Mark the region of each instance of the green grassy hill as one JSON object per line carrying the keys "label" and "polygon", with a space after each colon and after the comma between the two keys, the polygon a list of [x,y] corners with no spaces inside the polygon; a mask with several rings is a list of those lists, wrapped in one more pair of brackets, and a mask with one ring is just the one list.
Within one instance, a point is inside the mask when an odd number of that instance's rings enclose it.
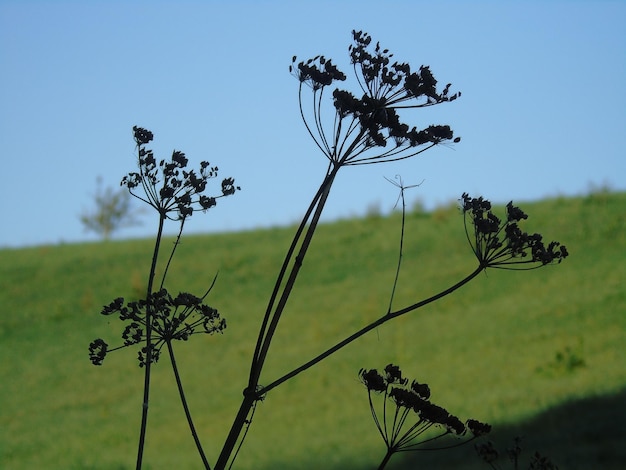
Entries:
{"label": "green grassy hill", "polygon": [[[562,264],[528,272],[489,271],[445,299],[376,329],[315,368],[272,391],[260,405],[236,466],[242,469],[292,468],[375,469],[385,449],[372,421],[365,390],[356,377],[360,368],[381,368],[392,362],[401,366],[406,375],[431,385],[432,400],[460,417],[490,422],[495,428],[490,438],[503,450],[516,435],[524,435],[523,448],[547,455],[562,469],[620,468],[626,460],[626,287],[626,193],[598,193],[578,198],[557,198],[521,206],[530,216],[524,227],[566,244],[571,254]],[[136,298],[144,291],[152,247],[151,239],[93,244],[46,246],[0,252],[0,469],[133,469],[140,419],[143,372],[137,365],[135,348],[109,354],[102,367],[91,366],[86,352],[89,342],[100,336],[113,346],[121,343],[122,322],[99,314],[100,309],[116,297]],[[196,336],[176,349],[192,412],[210,460],[214,461],[239,404],[259,323],[294,228],[282,228],[219,235],[184,237],[170,270],[168,289],[203,293],[219,270],[218,282],[206,302],[219,309],[229,324],[223,336]],[[268,383],[386,311],[397,260],[400,215],[333,222],[320,227],[271,351],[261,383]],[[396,308],[423,299],[455,283],[473,270],[475,263],[464,236],[462,217],[456,207],[408,214],[403,268],[394,304]],[[165,357],[155,366],[145,462],[148,469],[201,468],[183,415],[168,362]],[[471,445],[448,451],[396,456],[388,468],[489,468],[477,459]]]}

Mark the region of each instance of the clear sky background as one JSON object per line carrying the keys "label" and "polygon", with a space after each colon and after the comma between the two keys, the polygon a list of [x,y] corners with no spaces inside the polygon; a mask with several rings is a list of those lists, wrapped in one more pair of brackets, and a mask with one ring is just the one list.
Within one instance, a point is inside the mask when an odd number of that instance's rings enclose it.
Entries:
{"label": "clear sky background", "polygon": [[[153,130],[156,157],[169,157],[174,148],[185,152],[194,168],[202,159],[220,167],[220,177],[233,176],[243,190],[205,214],[195,213],[189,224],[189,232],[220,232],[296,223],[320,183],[327,164],[300,122],[297,99],[298,81],[287,72],[293,55],[305,59],[323,53],[351,77],[347,52],[353,28],[367,31],[402,62],[429,65],[442,86],[449,82],[463,94],[460,100],[415,112],[404,119],[414,125],[449,124],[463,140],[452,148],[441,146],[405,162],[342,169],[328,203],[326,220],[361,214],[375,205],[387,213],[395,204],[398,190],[383,178],[400,174],[406,184],[424,183],[407,194],[409,201],[420,199],[429,208],[455,200],[465,191],[499,202],[535,200],[547,196],[583,194],[592,186],[608,185],[615,190],[626,190],[626,2],[618,1],[471,1],[221,1],[0,1],[0,199],[2,203],[0,247],[97,240],[97,236],[85,232],[78,218],[82,211],[91,207],[97,177],[116,189],[122,176],[136,169],[132,125]],[[153,236],[157,218],[145,216],[143,226],[120,231],[117,238]],[[352,80],[341,86],[355,90]]]}

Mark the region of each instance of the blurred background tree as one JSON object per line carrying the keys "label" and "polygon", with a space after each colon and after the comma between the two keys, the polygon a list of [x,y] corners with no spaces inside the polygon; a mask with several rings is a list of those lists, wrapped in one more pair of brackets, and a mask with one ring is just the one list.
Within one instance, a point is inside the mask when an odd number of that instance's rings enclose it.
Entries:
{"label": "blurred background tree", "polygon": [[104,240],[110,239],[112,234],[122,228],[141,224],[138,218],[140,211],[133,208],[130,194],[124,187],[117,190],[109,186],[103,189],[102,177],[98,177],[96,193],[92,196],[95,207],[91,210],[84,211],[80,216],[80,220],[86,231],[90,231],[94,232]]}

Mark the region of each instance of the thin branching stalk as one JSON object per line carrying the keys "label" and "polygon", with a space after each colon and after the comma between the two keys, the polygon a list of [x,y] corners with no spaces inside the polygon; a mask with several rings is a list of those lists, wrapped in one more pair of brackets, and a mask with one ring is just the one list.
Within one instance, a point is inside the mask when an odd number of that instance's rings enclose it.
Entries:
{"label": "thin branching stalk", "polygon": [[[174,256],[180,242],[186,219],[197,210],[206,211],[215,206],[217,199],[231,195],[240,190],[234,183],[234,178],[224,178],[221,183],[221,194],[214,196],[204,194],[209,180],[217,176],[218,168],[205,161],[201,161],[199,171],[187,169],[188,160],[183,152],[174,150],[170,160],[157,160],[146,146],[154,137],[152,131],[133,125],[133,134],[137,149],[139,171],[130,173],[123,177],[121,185],[126,186],[130,194],[151,206],[160,215],[148,280],[145,299],[137,301],[125,301],[123,297],[118,297],[103,307],[101,314],[107,316],[119,313],[119,320],[127,323],[122,333],[123,345],[111,348],[102,338],[97,338],[89,344],[89,356],[93,365],[101,365],[108,352],[136,345],[141,345],[138,355],[139,366],[144,368],[144,383],[141,424],[137,451],[136,468],[140,470],[143,462],[148,418],[152,365],[158,361],[162,347],[167,345],[182,404],[194,439],[205,468],[211,469],[200,444],[187,403],[172,345],[173,340],[187,340],[196,333],[213,334],[224,330],[227,325],[217,309],[202,303],[216,282],[217,274],[208,289],[201,298],[185,291],[173,297],[164,286]],[[155,278],[163,236],[165,219],[180,222],[179,231],[166,263],[159,287],[155,290]]]}
{"label": "thin branching stalk", "polygon": [[[449,94],[450,83],[440,93],[428,66],[412,72],[408,64],[389,61],[393,55],[377,43],[373,52],[368,50],[371,36],[353,30],[354,44],[349,50],[357,81],[364,94],[360,99],[347,90],[335,89],[332,93],[333,130],[325,126],[322,103],[328,95],[324,88],[347,77],[322,55],[297,64],[294,55],[290,69],[300,83],[298,98],[301,117],[309,134],[329,162],[325,176],[303,217],[285,257],[266,308],[251,361],[249,377],[242,401],[215,465],[216,470],[231,469],[248,432],[258,403],[269,391],[315,365],[372,330],[395,318],[419,309],[454,292],[489,267],[504,269],[528,269],[559,262],[568,255],[566,248],[555,241],[545,246],[540,235],[523,233],[516,223],[528,217],[509,202],[505,224],[491,212],[491,204],[485,200],[462,195],[466,235],[478,262],[477,267],[459,282],[432,296],[394,311],[394,300],[402,266],[406,209],[403,183],[399,180],[402,215],[398,258],[387,310],[381,317],[357,330],[330,348],[265,386],[259,383],[276,332],[299,275],[340,167],[396,161],[416,156],[436,145],[461,141],[447,125],[431,125],[421,130],[401,122],[397,109],[420,108],[455,100],[461,93]],[[218,198],[233,194],[240,189],[231,177],[222,180],[222,194],[215,197],[202,196],[208,179],[217,175],[217,169],[202,161],[199,173],[184,170],[188,161],[183,152],[173,151],[171,162],[156,160],[151,150],[143,147],[154,138],[151,132],[135,126],[133,130],[139,156],[139,173],[132,172],[122,180],[132,194],[159,211],[159,222],[145,300],[126,303],[121,296],[103,308],[102,313],[108,315],[119,312],[121,321],[132,321],[123,331],[124,347],[145,342],[145,348],[139,352],[140,365],[145,367],[142,416],[136,467],[141,470],[147,426],[152,362],[158,360],[162,346],[166,343],[180,397],[190,430],[205,469],[211,469],[201,444],[190,412],[172,345],[173,339],[186,340],[202,325],[205,333],[221,332],[227,325],[216,309],[201,303],[215,285],[216,277],[202,299],[183,291],[173,298],[163,286],[182,234],[185,218],[192,215],[195,208],[205,211],[215,205]],[[408,380],[402,377],[399,368],[390,364],[386,369],[386,378],[373,371],[362,370],[360,374],[369,391],[384,392],[381,424],[369,393],[369,403],[374,421],[388,449],[378,468],[383,470],[395,452],[415,450],[412,441],[433,425],[446,425],[446,431],[432,440],[453,432],[460,435],[467,429],[460,421],[435,405],[422,408],[430,393],[427,385],[412,382],[408,391]],[[159,292],[152,294],[165,219],[180,220],[180,230],[165,266]],[[90,360],[100,366],[109,348],[100,337],[90,344]],[[312,118],[308,119],[303,107],[303,85],[312,88]],[[490,427],[469,419],[467,426],[476,436],[489,431]],[[410,412],[419,410],[420,419],[403,432]],[[470,236],[467,226],[468,217],[474,227],[474,237]],[[387,398],[396,403],[395,411],[388,407]],[[142,188],[145,197],[135,194],[134,188]],[[189,315],[196,315],[194,322],[186,322]],[[167,214],[178,212],[176,219]],[[145,307],[145,320],[140,316]],[[145,321],[145,336],[141,327]]]}
{"label": "thin branching stalk", "polygon": [[399,200],[401,200],[402,206],[401,227],[399,245],[399,252],[395,275],[387,314],[391,313],[393,301],[394,298],[402,263],[404,240],[406,216],[406,205],[404,192],[406,189],[418,186],[416,185],[405,187],[400,177],[396,176],[399,180],[399,184],[387,178],[386,179],[391,183],[400,188]]}
{"label": "thin branching stalk", "polygon": [[412,311],[416,310],[445,296],[450,294],[470,281],[483,271],[484,267],[478,266],[474,271],[463,279],[452,286],[428,298],[398,310],[389,313],[362,328],[319,355],[266,386],[261,387],[258,391],[258,395],[263,395],[279,385],[308,369],[341,349],[370,331],[393,319]]}
{"label": "thin branching stalk", "polygon": [[331,188],[334,178],[339,167],[335,167],[325,182],[325,187],[313,214],[312,218],[292,267],[291,271],[274,312],[258,356],[256,359],[257,379],[258,379],[279,321],[295,283],[301,267],[317,227]]}
{"label": "thin branching stalk", "polygon": [[215,470],[225,470],[229,460],[244,425],[248,419],[248,416],[256,400],[256,398],[253,393],[244,393],[244,398],[241,403],[240,407],[234,420],[221,452],[215,465]]}
{"label": "thin branching stalk", "polygon": [[151,342],[152,330],[152,307],[151,302],[153,285],[162,236],[165,218],[165,214],[161,213],[159,218],[159,222],[148,282],[146,298],[146,361],[144,375],[144,389],[143,396],[142,415],[140,432],[136,465],[136,469],[140,470],[142,466],[143,454],[144,450],[147,425],[149,401],[152,355],[152,346]]}
{"label": "thin branching stalk", "polygon": [[[371,413],[376,426],[382,438],[383,438],[384,442],[388,441],[387,437],[386,422],[384,430],[381,426],[373,404],[372,399],[371,390],[368,390],[368,397],[370,408]],[[384,407],[386,402],[382,402]],[[386,391],[385,394],[386,396]]]}
{"label": "thin branching stalk", "polygon": [[245,422],[246,426],[245,430],[237,448],[234,453],[233,457],[229,466],[229,470],[232,469],[233,465],[240,450],[246,437],[253,419],[256,410],[257,402],[255,401],[252,407],[252,412],[251,410],[250,418]]}
{"label": "thin branching stalk", "polygon": [[186,218],[184,216],[181,220],[180,227],[177,237],[175,241],[168,260],[165,267],[160,286],[161,290],[164,286],[165,280],[172,260],[176,250],[180,242]]}
{"label": "thin branching stalk", "polygon": [[205,470],[210,470],[210,466],[204,452],[194,425],[190,411],[187,402],[182,383],[179,373],[171,341],[167,341],[166,343],[176,382],[180,397],[191,433],[204,466]]}
{"label": "thin branching stalk", "polygon": [[291,244],[288,250],[271,295],[259,333],[251,366],[249,385],[251,385],[258,377],[256,373],[258,359],[265,335],[268,323],[271,317],[273,307],[288,268],[301,236],[305,229],[313,212],[316,208],[321,197],[330,181],[329,179],[330,167],[327,176],[321,185],[309,206],[295,234]]}
{"label": "thin branching stalk", "polygon": [[[252,407],[259,398],[257,391],[262,370],[272,340],[288,299],[294,286],[305,256],[308,250],[333,183],[340,166],[336,165],[330,167],[328,172],[307,211],[295,235],[282,267],[266,311],[253,357],[249,382],[239,409],[215,466],[217,470],[225,469],[243,428],[246,423]],[[289,265],[293,261],[299,240],[304,237],[294,261],[289,275],[282,290],[280,288]],[[280,297],[272,313],[273,306],[280,293]]]}

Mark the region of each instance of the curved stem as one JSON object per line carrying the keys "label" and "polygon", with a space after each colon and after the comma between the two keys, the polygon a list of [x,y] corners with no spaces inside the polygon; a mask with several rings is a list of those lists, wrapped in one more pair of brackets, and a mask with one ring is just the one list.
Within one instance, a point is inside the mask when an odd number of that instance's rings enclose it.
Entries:
{"label": "curved stem", "polygon": [[451,293],[466,284],[480,273],[484,268],[480,266],[463,279],[452,286],[437,294],[426,299],[396,311],[390,312],[377,320],[367,325],[301,366],[295,369],[268,385],[263,387],[258,391],[257,395],[262,395],[281,384],[318,363],[327,357],[333,354],[370,331],[392,319],[422,307],[439,299]]}
{"label": "curved stem", "polygon": [[[216,470],[221,470],[225,469],[252,407],[259,396],[256,392],[261,373],[271,342],[288,299],[294,286],[301,266],[315,231],[335,177],[341,165],[336,165],[330,168],[308,209],[298,229],[286,256],[267,308],[259,334],[252,362],[248,385],[239,409],[215,466]],[[288,278],[275,308],[274,307],[283,280],[303,233],[304,237]],[[304,234],[304,230],[310,218],[310,225]]]}
{"label": "curved stem", "polygon": [[144,386],[141,424],[136,465],[136,469],[140,470],[142,466],[143,455],[145,443],[145,438],[147,426],[151,370],[152,356],[152,346],[151,342],[152,330],[152,309],[151,296],[162,235],[165,218],[165,214],[160,214],[159,223],[148,282],[146,297],[146,360],[144,378]]}
{"label": "curved stem", "polygon": [[327,178],[325,178],[309,206],[298,228],[286,255],[277,279],[267,307],[257,341],[251,367],[249,382],[249,388],[253,384],[255,377],[255,370],[257,361],[266,331],[269,320],[271,316],[273,306],[278,294],[288,267],[301,236],[311,215],[315,209],[327,183]]}
{"label": "curved stem", "polygon": [[166,342],[178,390],[190,430],[199,453],[205,469],[210,470],[210,466],[204,452],[197,434],[186,399],[183,388],[174,354],[172,343],[170,340]]}
{"label": "curved stem", "polygon": [[164,285],[167,274],[172,260],[175,252],[180,242],[184,225],[186,219],[184,216],[181,221],[180,229],[179,231],[165,268],[160,285],[160,289],[162,289]]}
{"label": "curved stem", "polygon": [[326,202],[335,176],[339,167],[335,167],[325,181],[325,186],[315,210],[310,224],[298,253],[295,258],[291,271],[274,312],[258,356],[256,366],[257,370],[256,381],[258,380],[272,340],[280,319],[292,290],[294,286],[305,256],[318,224],[322,212]]}
{"label": "curved stem", "polygon": [[[400,193],[399,198],[401,199],[402,205],[401,231],[400,236],[398,261],[389,303],[387,314],[391,312],[393,302],[398,281],[402,263],[404,240],[405,229],[406,213],[406,208],[404,192],[406,188],[402,185],[402,181],[400,178]],[[387,180],[394,184],[391,180]]]}

